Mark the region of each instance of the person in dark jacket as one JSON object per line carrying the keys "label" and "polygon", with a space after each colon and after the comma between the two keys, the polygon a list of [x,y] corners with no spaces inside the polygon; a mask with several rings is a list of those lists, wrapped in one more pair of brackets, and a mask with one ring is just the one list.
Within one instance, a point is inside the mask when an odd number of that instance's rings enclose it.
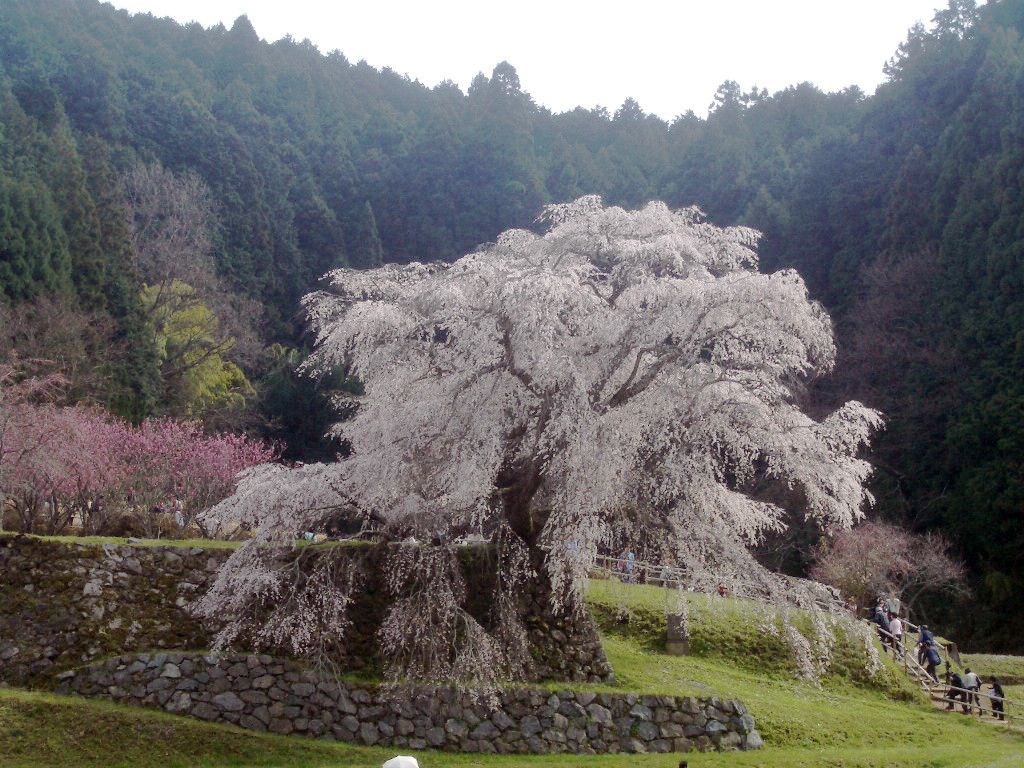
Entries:
{"label": "person in dark jacket", "polygon": [[872,615],[873,622],[877,625],[878,634],[882,644],[883,649],[886,653],[891,645],[890,623],[887,614],[888,613],[883,602],[880,599]]}
{"label": "person in dark jacket", "polygon": [[994,716],[1001,720],[1005,720],[1004,711],[1004,702],[1005,696],[1002,688],[996,677],[992,677],[991,682],[992,692],[989,697],[991,702],[991,707],[994,712]]}
{"label": "person in dark jacket", "polygon": [[936,672],[937,667],[941,664],[942,660],[939,652],[934,643],[930,643],[926,646],[925,653],[925,666],[927,672],[935,682],[939,682]]}
{"label": "person in dark jacket", "polygon": [[959,673],[954,672],[946,674],[946,682],[949,687],[946,693],[945,698],[947,702],[946,710],[955,710],[955,705],[958,701],[963,704],[966,693],[963,679]]}
{"label": "person in dark jacket", "polygon": [[919,630],[918,649],[918,663],[924,665],[926,651],[929,644],[934,644],[935,639],[933,634],[926,625],[921,625]]}

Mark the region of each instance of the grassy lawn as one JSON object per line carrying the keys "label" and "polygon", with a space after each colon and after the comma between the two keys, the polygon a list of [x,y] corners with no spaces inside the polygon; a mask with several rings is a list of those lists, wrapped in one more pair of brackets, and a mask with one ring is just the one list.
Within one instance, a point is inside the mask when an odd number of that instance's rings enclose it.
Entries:
{"label": "grassy lawn", "polygon": [[[868,750],[882,744],[925,751],[936,750],[940,744],[985,742],[994,736],[994,726],[965,718],[951,717],[932,708],[886,657],[880,680],[869,684],[853,675],[853,659],[841,656],[842,642],[838,640],[836,670],[818,685],[796,679],[785,643],[758,628],[765,620],[765,608],[752,602],[688,594],[692,655],[683,657],[664,655],[661,645],[666,607],[674,609],[676,594],[651,586],[625,586],[613,581],[593,580],[589,595],[592,609],[604,628],[603,645],[617,676],[614,689],[669,694],[715,695],[743,700],[750,709],[765,740],[771,747],[801,750],[813,746],[823,750]],[[610,615],[627,612],[629,621],[611,621]]]}
{"label": "grassy lawn", "polygon": [[[204,539],[154,539],[101,536],[49,536],[28,534],[37,539],[74,545],[79,544],[97,546],[108,544],[120,546],[149,547],[172,547],[188,549],[192,548],[230,550],[238,549],[245,544],[245,540]],[[299,540],[294,541],[297,546],[322,547],[332,547],[336,546],[357,547],[371,546],[372,542],[364,540],[344,539],[316,543]],[[0,537],[18,535],[10,532],[0,532]]]}
{"label": "grassy lawn", "polygon": [[1024,657],[992,654],[960,654],[965,666],[969,667],[987,681],[990,676],[995,675],[1003,685],[1024,685]]}
{"label": "grassy lawn", "polygon": [[[106,703],[0,689],[0,764],[6,768],[113,768],[366,768],[379,765],[396,751],[258,734],[153,712],[119,707]],[[771,746],[754,753],[687,754],[690,767],[759,766],[777,768],[855,766],[866,768],[971,767],[1011,768],[1024,762],[1024,740],[991,728],[964,722],[945,729],[927,729],[920,738],[902,742],[900,729],[885,731],[892,740],[870,741],[884,735],[874,730],[859,735],[853,744]],[[614,767],[677,768],[680,755],[562,756],[475,756],[424,752],[416,754],[423,768],[438,766],[478,766],[482,768],[601,766]],[[945,717],[935,712],[938,727]],[[929,715],[915,712],[907,719]],[[931,734],[942,731],[941,740]]]}
{"label": "grassy lawn", "polygon": [[[38,539],[69,544],[80,544],[98,546],[105,544],[112,544],[120,546],[128,545],[142,547],[165,547],[219,549],[236,549],[245,542],[237,541],[202,539],[149,539],[97,536],[32,536]],[[0,532],[0,536],[12,536],[17,535],[9,532]]]}
{"label": "grassy lawn", "polygon": [[[798,668],[793,651],[780,630],[781,611],[773,607],[750,601],[687,593],[690,658],[704,666],[717,664],[731,670],[746,670],[761,678],[767,676],[789,683],[796,677]],[[587,599],[592,613],[606,635],[631,640],[653,656],[673,660],[663,655],[667,611],[676,611],[680,593],[646,585],[624,585],[614,580],[591,580]],[[866,657],[861,636],[849,632],[845,625],[829,627],[834,642],[828,674],[823,682],[826,687],[842,690],[855,685],[880,691],[895,699],[911,700],[920,699],[918,690],[885,654],[878,653],[883,669],[872,679],[865,672]],[[811,617],[803,611],[790,610],[789,617],[795,627],[808,638],[813,634]],[[776,631],[766,631],[766,627],[775,627]]]}

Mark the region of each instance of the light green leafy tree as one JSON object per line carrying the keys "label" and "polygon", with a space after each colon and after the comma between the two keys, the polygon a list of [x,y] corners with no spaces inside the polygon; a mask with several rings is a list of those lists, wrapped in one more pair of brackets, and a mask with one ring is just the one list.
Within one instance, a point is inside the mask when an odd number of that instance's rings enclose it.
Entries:
{"label": "light green leafy tree", "polygon": [[175,279],[169,284],[144,286],[141,298],[152,322],[165,390],[164,401],[169,408],[183,415],[201,417],[213,411],[240,408],[254,391],[242,370],[225,357],[235,345],[235,339],[221,332],[221,325],[217,315],[198,297],[194,287]]}

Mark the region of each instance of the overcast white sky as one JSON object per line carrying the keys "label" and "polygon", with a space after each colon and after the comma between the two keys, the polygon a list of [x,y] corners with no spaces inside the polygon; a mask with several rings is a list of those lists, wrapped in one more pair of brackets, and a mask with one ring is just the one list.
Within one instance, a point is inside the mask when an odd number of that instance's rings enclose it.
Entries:
{"label": "overcast white sky", "polygon": [[465,89],[477,71],[489,74],[495,63],[506,59],[516,67],[525,90],[542,104],[556,111],[601,105],[614,110],[628,95],[636,98],[644,109],[670,119],[690,108],[703,117],[718,84],[727,79],[737,80],[745,90],[755,84],[773,91],[807,80],[828,91],[856,84],[870,94],[882,79],[882,67],[916,20],[927,24],[944,0],[831,0],[628,0],[576,2],[522,0],[494,3],[454,0],[332,0],[112,0],[116,7],[210,25],[248,15],[260,37],[273,41],[290,34],[297,39],[310,38],[324,53],[338,48],[353,62],[364,59],[376,67],[388,66],[430,86],[449,78]]}

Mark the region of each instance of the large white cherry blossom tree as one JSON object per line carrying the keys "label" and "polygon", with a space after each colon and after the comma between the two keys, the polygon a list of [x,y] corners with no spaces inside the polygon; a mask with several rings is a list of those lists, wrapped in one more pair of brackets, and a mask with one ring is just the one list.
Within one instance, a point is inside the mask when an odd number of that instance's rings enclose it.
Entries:
{"label": "large white cherry blossom tree", "polygon": [[[674,562],[699,579],[761,585],[772,582],[747,549],[796,513],[827,529],[850,527],[870,500],[864,484],[871,467],[857,455],[881,416],[855,401],[818,420],[801,410],[798,396],[808,380],[832,369],[836,354],[830,319],[795,272],[759,273],[755,230],[712,226],[695,207],[674,211],[656,201],[637,211],[604,206],[596,196],[545,209],[543,235],[515,229],[451,264],[415,264],[331,272],[331,290],[308,295],[304,303],[318,343],[307,366],[313,373],[342,366],[362,383],[362,393],[339,405],[352,415],[335,428],[352,447],[346,459],[289,470],[271,465],[249,473],[234,496],[212,511],[221,520],[241,520],[258,531],[253,540],[232,557],[203,603],[204,611],[234,619],[219,639],[225,644],[237,637],[308,653],[345,631],[347,602],[360,577],[325,557],[317,572],[300,576],[273,547],[344,509],[375,518],[393,539],[479,531],[496,543],[501,565],[493,615],[485,630],[462,609],[466,587],[445,546],[395,547],[389,578],[396,599],[380,637],[393,674],[439,679],[522,673],[524,637],[515,598],[535,563],[546,572],[556,609],[572,610],[597,551],[639,524],[657,545],[647,558]],[[769,479],[794,508],[786,510],[749,492]]]}

